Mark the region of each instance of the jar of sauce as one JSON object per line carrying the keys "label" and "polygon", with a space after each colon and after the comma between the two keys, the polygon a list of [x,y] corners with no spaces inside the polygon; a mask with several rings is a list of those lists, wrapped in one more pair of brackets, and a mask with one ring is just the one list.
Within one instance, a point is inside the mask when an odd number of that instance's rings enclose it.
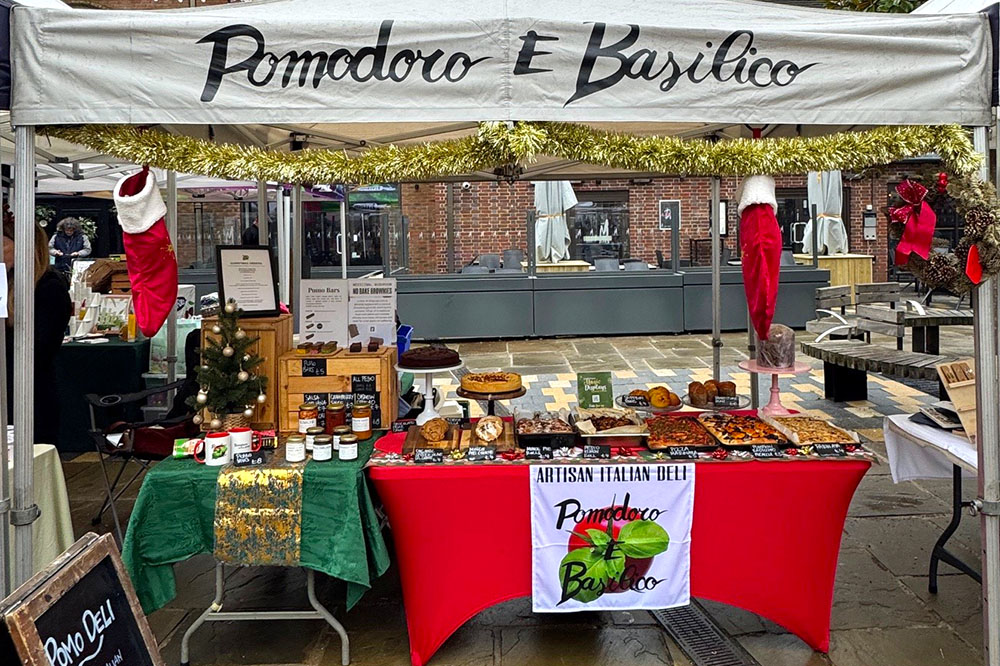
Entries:
{"label": "jar of sauce", "polygon": [[299,434],[292,434],[287,437],[285,447],[286,445],[285,456],[287,462],[301,462],[306,459],[305,439],[305,435]]}
{"label": "jar of sauce", "polygon": [[324,434],[324,428],[319,426],[315,426],[307,429],[305,436],[305,441],[306,451],[311,453],[314,448],[315,437]]}
{"label": "jar of sauce", "polygon": [[332,402],[326,407],[325,424],[325,433],[332,435],[336,427],[346,425],[346,407],[344,402]]}
{"label": "jar of sauce", "polygon": [[313,460],[318,461],[328,461],[332,459],[333,452],[332,441],[332,435],[326,434],[315,435],[313,449]]}
{"label": "jar of sauce", "polygon": [[335,427],[332,437],[333,437],[333,447],[335,451],[339,451],[340,440],[343,436],[352,434],[350,426],[345,425]]}
{"label": "jar of sauce", "polygon": [[372,435],[372,410],[370,405],[363,403],[358,403],[353,406],[352,410],[351,429],[358,439],[369,439]]}
{"label": "jar of sauce", "polygon": [[351,461],[358,459],[358,436],[354,434],[346,434],[341,437],[338,454],[340,461]]}
{"label": "jar of sauce", "polygon": [[315,403],[307,402],[299,405],[298,412],[298,432],[301,434],[306,434],[308,428],[318,426],[318,408]]}

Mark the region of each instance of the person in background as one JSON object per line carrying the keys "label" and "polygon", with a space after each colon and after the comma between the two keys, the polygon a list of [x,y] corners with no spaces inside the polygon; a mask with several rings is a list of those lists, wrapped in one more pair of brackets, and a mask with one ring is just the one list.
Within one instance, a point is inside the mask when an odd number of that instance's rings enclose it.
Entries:
{"label": "person in background", "polygon": [[246,246],[255,246],[260,244],[259,237],[258,219],[255,219],[251,225],[245,229],[242,235],[242,244]]}
{"label": "person in background", "polygon": [[48,253],[55,258],[55,269],[65,274],[70,274],[73,259],[90,256],[92,250],[90,241],[82,231],[78,218],[68,217],[63,219],[58,223],[56,233],[49,242]]}
{"label": "person in background", "polygon": [[[56,444],[59,432],[58,403],[55,387],[55,359],[62,343],[73,308],[65,278],[49,267],[49,245],[45,231],[36,225],[33,259],[34,281],[34,414],[34,442]],[[15,248],[13,215],[4,210],[3,223],[3,259],[7,269],[8,293],[8,315],[6,320],[7,404],[9,419],[13,422],[14,376],[14,338],[15,306],[13,265]]]}

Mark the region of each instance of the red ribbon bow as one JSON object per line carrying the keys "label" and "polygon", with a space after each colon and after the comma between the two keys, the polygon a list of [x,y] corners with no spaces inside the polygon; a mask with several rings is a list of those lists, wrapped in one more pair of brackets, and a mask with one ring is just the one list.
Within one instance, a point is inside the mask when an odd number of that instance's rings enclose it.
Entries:
{"label": "red ribbon bow", "polygon": [[895,253],[895,265],[905,265],[908,261],[909,255],[912,251],[925,260],[929,258],[931,244],[936,224],[936,214],[924,201],[928,189],[922,185],[907,179],[896,186],[896,191],[906,204],[889,210],[892,220],[905,224],[903,233]]}

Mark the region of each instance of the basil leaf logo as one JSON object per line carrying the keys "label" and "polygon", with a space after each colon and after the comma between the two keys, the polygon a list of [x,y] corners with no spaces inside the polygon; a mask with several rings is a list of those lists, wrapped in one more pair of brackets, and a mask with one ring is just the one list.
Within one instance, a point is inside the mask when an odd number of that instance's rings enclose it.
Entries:
{"label": "basil leaf logo", "polygon": [[669,545],[669,534],[656,522],[645,520],[637,520],[627,524],[621,529],[618,540],[620,549],[626,556],[634,558],[650,558],[665,552]]}

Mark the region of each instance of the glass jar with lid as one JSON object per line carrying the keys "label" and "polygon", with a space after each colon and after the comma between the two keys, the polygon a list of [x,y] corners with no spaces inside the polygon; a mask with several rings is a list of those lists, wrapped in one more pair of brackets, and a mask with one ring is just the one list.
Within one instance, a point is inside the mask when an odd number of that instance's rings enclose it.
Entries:
{"label": "glass jar with lid", "polygon": [[347,420],[346,407],[345,402],[332,402],[326,407],[325,422],[325,432],[332,435],[336,427],[346,425]]}
{"label": "glass jar with lid", "polygon": [[298,432],[305,435],[309,428],[318,426],[318,417],[319,411],[316,403],[306,402],[299,405],[298,412]]}
{"label": "glass jar with lid", "polygon": [[356,435],[359,440],[371,438],[372,434],[372,406],[365,403],[356,403],[352,409],[351,430]]}
{"label": "glass jar with lid", "polygon": [[350,461],[358,459],[358,436],[354,434],[344,434],[340,439],[338,454],[340,460],[345,461]]}
{"label": "glass jar with lid", "polygon": [[292,434],[287,437],[285,444],[285,457],[287,462],[301,462],[305,460],[306,456],[305,439],[305,435],[301,434]]}

